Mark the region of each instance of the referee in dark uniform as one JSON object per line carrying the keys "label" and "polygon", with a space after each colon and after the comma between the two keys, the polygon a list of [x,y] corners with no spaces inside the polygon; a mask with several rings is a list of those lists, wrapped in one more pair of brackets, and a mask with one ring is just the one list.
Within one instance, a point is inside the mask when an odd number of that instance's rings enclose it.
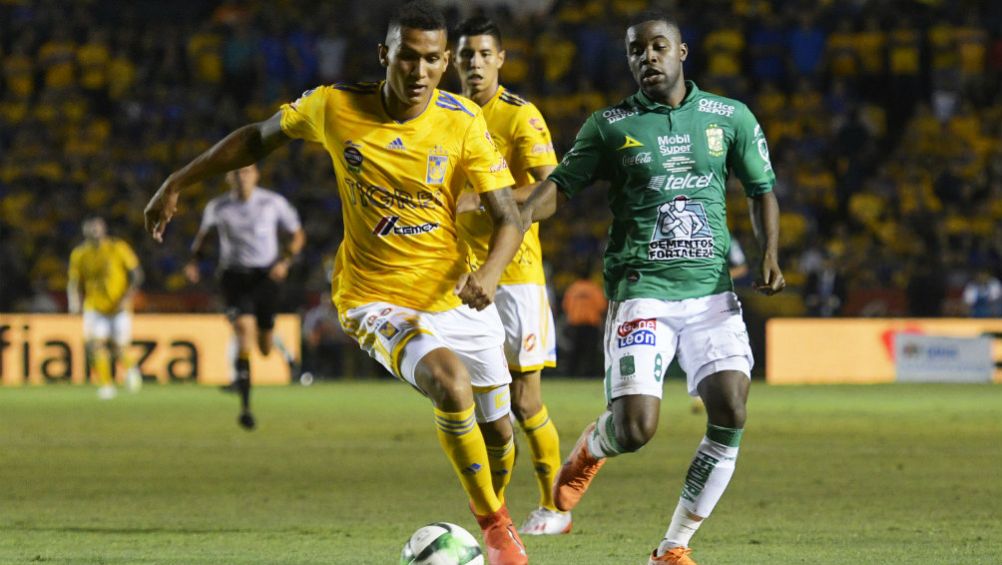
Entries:
{"label": "referee in dark uniform", "polygon": [[249,355],[255,339],[261,354],[268,355],[272,350],[274,321],[280,294],[280,285],[285,279],[293,259],[299,254],[305,242],[305,235],[298,214],[285,198],[274,192],[258,187],[259,173],[255,164],[227,173],[226,180],[231,190],[209,202],[204,211],[201,226],[191,248],[193,256],[185,267],[185,275],[193,283],[200,281],[199,260],[203,257],[206,237],[214,229],[219,233],[219,276],[228,316],[233,326],[237,345],[234,360],[234,383],[241,397],[241,411],[237,422],[247,430],[254,429],[255,421],[249,407],[250,383]]}

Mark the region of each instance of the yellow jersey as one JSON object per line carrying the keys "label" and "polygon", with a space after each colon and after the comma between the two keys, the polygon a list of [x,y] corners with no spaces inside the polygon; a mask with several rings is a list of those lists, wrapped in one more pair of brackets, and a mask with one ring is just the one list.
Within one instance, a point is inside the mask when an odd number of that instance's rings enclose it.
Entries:
{"label": "yellow jersey", "polygon": [[[541,180],[533,178],[529,171],[535,167],[551,165],[556,167],[557,161],[550,133],[540,112],[533,104],[499,86],[498,91],[482,108],[490,132],[498,149],[508,162],[517,186],[523,186]],[[500,281],[501,285],[524,284],[545,284],[539,236],[539,227],[537,222],[527,231],[520,247],[513,260],[506,268]],[[475,267],[486,259],[492,231],[492,219],[481,209],[477,212],[462,214],[457,219],[461,239],[468,249],[470,264]]]}
{"label": "yellow jersey", "polygon": [[139,266],[139,261],[133,250],[125,241],[116,238],[108,237],[95,244],[84,242],[71,251],[69,266],[69,280],[76,280],[84,295],[83,308],[108,315],[131,309],[131,304],[122,301],[129,288],[128,274]]}
{"label": "yellow jersey", "polygon": [[455,217],[456,200],[468,182],[478,192],[486,192],[514,185],[507,163],[495,147],[479,107],[470,100],[435,89],[423,113],[402,123],[391,118],[384,109],[381,82],[322,86],[303,94],[297,101],[281,106],[281,127],[287,136],[321,143],[332,158],[342,206],[344,237],[336,255],[332,285],[332,300],[341,313],[366,303],[385,302],[422,311],[444,311],[462,304],[452,291],[456,281],[467,269],[465,257],[458,244]]}

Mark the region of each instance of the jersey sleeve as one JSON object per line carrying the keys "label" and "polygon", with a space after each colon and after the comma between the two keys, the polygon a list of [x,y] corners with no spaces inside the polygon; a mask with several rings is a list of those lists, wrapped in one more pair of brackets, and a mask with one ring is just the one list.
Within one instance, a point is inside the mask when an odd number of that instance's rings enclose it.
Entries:
{"label": "jersey sleeve", "polygon": [[324,137],[324,115],[327,104],[328,89],[324,87],[319,87],[305,92],[295,101],[282,105],[280,109],[281,115],[281,127],[283,132],[291,138],[323,143]]}
{"label": "jersey sleeve", "polygon": [[735,136],[728,154],[728,164],[741,181],[746,195],[752,197],[760,195],[771,191],[775,182],[775,176],[770,159],[768,145],[763,131],[753,114],[746,106],[740,105],[736,113],[735,128]]}
{"label": "jersey sleeve", "polygon": [[75,280],[79,281],[81,278],[81,256],[80,249],[76,248],[71,253],[69,261],[68,276],[69,280]]}
{"label": "jersey sleeve", "polygon": [[474,119],[468,127],[464,139],[460,166],[465,172],[470,183],[478,194],[514,185],[514,180],[511,174],[507,163],[494,144],[487,129],[487,125],[482,113],[478,111]]}
{"label": "jersey sleeve", "polygon": [[605,152],[604,140],[593,115],[588,118],[579,131],[572,147],[565,155],[554,171],[549,175],[548,179],[554,182],[566,196],[571,197],[586,187],[598,177]]}
{"label": "jersey sleeve", "polygon": [[203,212],[202,219],[199,231],[205,232],[217,226],[218,220],[216,213],[216,205],[215,201],[210,201],[206,206]]}
{"label": "jersey sleeve", "polygon": [[120,260],[125,268],[130,271],[136,269],[139,265],[139,261],[136,255],[130,246],[124,240],[117,240],[115,247],[115,251]]}
{"label": "jersey sleeve", "polygon": [[523,109],[514,125],[514,137],[513,150],[514,160],[527,169],[543,166],[555,166],[557,162],[551,135],[546,123],[538,109],[533,104],[527,104]]}
{"label": "jersey sleeve", "polygon": [[279,198],[279,204],[278,223],[281,229],[288,233],[293,233],[301,230],[301,223],[297,210],[284,198]]}

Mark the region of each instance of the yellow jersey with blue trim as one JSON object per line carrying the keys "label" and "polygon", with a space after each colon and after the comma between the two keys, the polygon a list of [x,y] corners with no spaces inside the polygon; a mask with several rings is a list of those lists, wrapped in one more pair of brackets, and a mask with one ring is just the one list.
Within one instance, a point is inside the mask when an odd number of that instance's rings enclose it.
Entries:
{"label": "yellow jersey with blue trim", "polygon": [[281,107],[281,127],[286,136],[321,143],[331,156],[342,206],[344,237],[336,255],[332,284],[332,300],[340,312],[368,303],[385,302],[422,311],[444,311],[462,304],[452,291],[457,279],[468,267],[458,243],[455,216],[456,199],[467,183],[480,193],[514,185],[507,163],[495,147],[480,108],[473,101],[435,89],[426,108],[415,118],[401,122],[389,117],[382,99],[383,82],[325,85],[304,93],[299,99]]}
{"label": "yellow jersey with blue trim", "polygon": [[139,260],[130,246],[121,239],[107,237],[97,243],[85,242],[74,248],[70,255],[69,268],[69,278],[76,281],[83,293],[83,308],[107,315],[115,314],[123,310],[131,310],[131,304],[123,300],[129,288],[129,273],[139,266]]}
{"label": "yellow jersey with blue trim", "polygon": [[[551,136],[545,121],[535,105],[500,85],[497,92],[482,108],[490,132],[498,149],[507,161],[518,187],[542,180],[534,178],[530,172],[533,168],[541,166],[557,166],[557,161]],[[545,284],[539,235],[539,227],[537,222],[526,233],[522,243],[513,260],[506,268],[500,281],[501,285],[526,284]],[[468,251],[468,260],[473,268],[483,263],[487,256],[492,230],[492,221],[482,208],[476,212],[461,214],[457,219],[461,240]]]}

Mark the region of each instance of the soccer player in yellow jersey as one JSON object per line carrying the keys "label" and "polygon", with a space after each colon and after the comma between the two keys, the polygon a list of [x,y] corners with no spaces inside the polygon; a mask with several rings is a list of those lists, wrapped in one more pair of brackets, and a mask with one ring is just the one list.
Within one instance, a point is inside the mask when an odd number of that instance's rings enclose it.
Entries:
{"label": "soccer player in yellow jersey", "polygon": [[[166,179],[145,209],[147,229],[158,242],[175,211],[182,187],[255,162],[296,137],[322,144],[331,155],[341,200],[345,234],[335,260],[332,298],[345,328],[371,356],[432,400],[439,441],[463,486],[483,534],[489,562],[493,565],[522,565],[529,561],[506,507],[493,490],[488,449],[497,450],[511,442],[509,376],[503,352],[504,331],[493,300],[501,275],[516,253],[522,238],[521,221],[510,188],[514,183],[506,163],[493,144],[479,107],[475,103],[436,89],[449,60],[445,18],[428,1],[403,4],[391,19],[385,41],[377,51],[387,77],[381,82],[323,86],[307,92],[267,120],[241,127]],[[489,254],[477,270],[469,272],[457,240],[455,213],[459,193],[469,183],[478,191],[494,223]]]}
{"label": "soccer player in yellow jersey", "polygon": [[86,347],[91,358],[99,387],[98,396],[103,399],[115,398],[116,392],[112,377],[112,358],[118,358],[126,375],[126,387],[132,392],[138,391],[142,384],[142,377],[127,349],[131,339],[132,296],[142,282],[143,274],[135,253],[125,241],[108,236],[104,219],[95,217],[84,221],[81,227],[86,240],[73,250],[70,257],[67,292],[69,312],[73,314],[83,313],[83,325]]}
{"label": "soccer player in yellow jersey", "polygon": [[[512,410],[526,435],[540,492],[539,505],[518,530],[527,535],[563,534],[571,530],[570,512],[560,512],[553,502],[552,485],[561,463],[558,433],[542,401],[540,380],[542,368],[556,366],[554,324],[547,296],[537,224],[533,224],[526,233],[513,261],[505,268],[495,299],[505,330],[505,353],[512,376]],[[500,31],[494,22],[480,15],[461,22],[456,31],[456,55],[454,63],[462,82],[463,94],[481,106],[490,132],[498,149],[507,161],[517,185],[525,186],[543,179],[555,168],[557,161],[549,131],[541,114],[534,105],[506,89],[499,82],[499,72],[505,60]],[[469,246],[471,264],[476,265],[486,259],[491,232],[491,219],[476,207],[472,212],[456,216],[462,241]],[[502,494],[511,473],[495,476],[495,488]],[[509,448],[508,453],[498,454],[511,467],[514,461],[514,450]]]}

